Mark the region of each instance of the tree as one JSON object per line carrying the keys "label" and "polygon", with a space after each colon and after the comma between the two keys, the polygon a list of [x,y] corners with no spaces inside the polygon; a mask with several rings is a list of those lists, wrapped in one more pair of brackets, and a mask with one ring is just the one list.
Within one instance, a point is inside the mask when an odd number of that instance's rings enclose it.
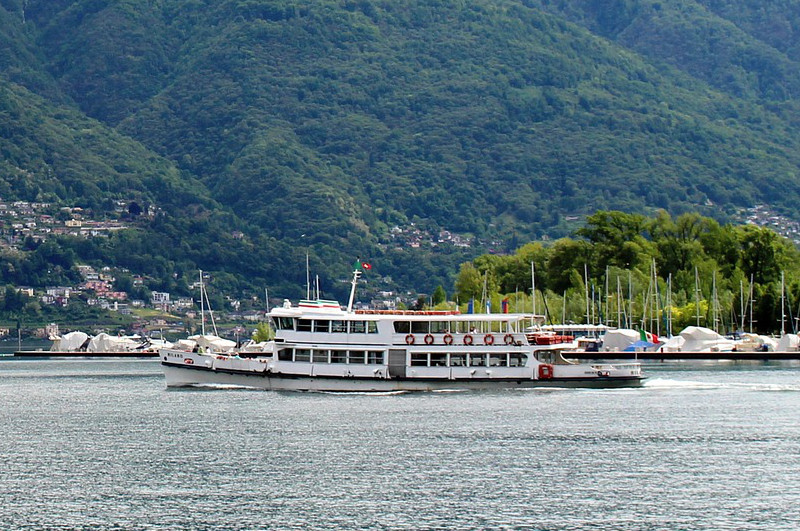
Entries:
{"label": "tree", "polygon": [[444,289],[440,284],[435,289],[432,295],[432,300],[433,306],[440,304],[447,301],[447,295]]}
{"label": "tree", "polygon": [[455,284],[455,289],[456,295],[459,301],[468,301],[474,298],[480,298],[483,287],[483,280],[481,275],[477,268],[470,262],[462,264]]}
{"label": "tree", "polygon": [[267,321],[258,323],[254,332],[252,336],[253,341],[259,343],[268,341],[274,338],[274,331],[271,327]]}

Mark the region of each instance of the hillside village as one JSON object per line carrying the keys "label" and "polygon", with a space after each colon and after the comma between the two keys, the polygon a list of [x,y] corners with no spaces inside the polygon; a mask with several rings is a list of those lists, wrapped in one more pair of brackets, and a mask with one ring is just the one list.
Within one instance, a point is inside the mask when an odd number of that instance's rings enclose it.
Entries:
{"label": "hillside village", "polygon": [[[198,306],[194,298],[158,291],[148,291],[146,278],[124,269],[105,267],[97,269],[89,265],[77,265],[82,281],[74,285],[37,288],[26,286],[13,286],[17,293],[46,306],[66,309],[72,304],[81,304],[131,317],[134,331],[145,332],[174,325],[177,332],[184,332],[185,322],[197,319]],[[41,243],[54,235],[68,235],[85,238],[108,237],[112,232],[127,229],[140,220],[152,219],[157,209],[149,205],[142,209],[133,201],[115,201],[113,215],[106,214],[102,220],[92,219],[92,213],[79,207],[59,207],[46,203],[20,201],[8,202],[0,200],[0,250],[17,253],[29,238]],[[397,248],[435,247],[445,245],[467,248],[476,244],[491,244],[499,242],[479,242],[474,238],[445,231],[431,232],[411,223],[406,226],[394,226],[390,231],[390,245]],[[767,205],[757,205],[743,211],[740,217],[747,223],[771,228],[800,246],[800,223],[774,213]],[[262,302],[227,299],[228,307],[217,309],[231,322],[258,322],[266,317]],[[369,304],[374,308],[394,309],[403,304],[410,305],[416,298],[416,294],[410,293],[400,296],[391,290],[377,291]],[[132,287],[128,292],[114,287],[118,274],[131,277]],[[150,310],[155,316],[146,319],[133,317],[137,310]],[[52,333],[52,327],[34,330],[34,335],[46,337]],[[199,281],[189,286],[192,291],[199,293]],[[8,329],[0,328],[0,337],[9,333]],[[172,316],[170,322],[163,316]],[[244,332],[237,329],[231,333]]]}

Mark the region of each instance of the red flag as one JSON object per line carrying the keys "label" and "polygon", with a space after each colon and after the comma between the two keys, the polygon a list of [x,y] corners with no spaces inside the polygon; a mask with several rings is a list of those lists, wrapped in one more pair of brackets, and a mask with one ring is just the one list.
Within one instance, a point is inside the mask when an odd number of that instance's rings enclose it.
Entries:
{"label": "red flag", "polygon": [[370,270],[371,269],[371,265],[369,263],[365,263],[365,262],[361,264],[363,269],[366,271]]}

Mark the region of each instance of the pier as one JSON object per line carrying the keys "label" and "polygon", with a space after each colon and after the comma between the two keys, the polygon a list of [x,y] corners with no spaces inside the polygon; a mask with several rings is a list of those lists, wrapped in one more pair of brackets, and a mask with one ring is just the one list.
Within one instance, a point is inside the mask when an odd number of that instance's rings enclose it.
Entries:
{"label": "pier", "polygon": [[563,352],[564,357],[568,359],[583,360],[699,360],[749,360],[772,361],[795,361],[800,360],[800,351],[784,352],[743,351],[723,352],[627,352],[623,351],[607,352],[599,351],[597,352]]}
{"label": "pier", "polygon": [[159,356],[158,352],[140,351],[102,352],[76,352],[72,351],[66,352],[41,350],[43,351],[17,351],[13,353],[13,358],[38,359],[61,358],[84,359],[107,358],[153,358]]}

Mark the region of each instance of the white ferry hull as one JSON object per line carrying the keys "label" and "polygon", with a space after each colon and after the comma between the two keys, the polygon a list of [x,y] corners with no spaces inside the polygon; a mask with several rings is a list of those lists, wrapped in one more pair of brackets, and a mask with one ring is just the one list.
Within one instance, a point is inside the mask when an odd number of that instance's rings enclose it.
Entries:
{"label": "white ferry hull", "polygon": [[167,387],[183,387],[226,386],[279,391],[367,392],[420,391],[453,390],[482,390],[549,387],[554,388],[606,388],[639,387],[644,379],[640,376],[623,377],[579,376],[543,379],[523,378],[480,378],[451,380],[447,379],[407,378],[397,379],[358,377],[347,378],[337,377],[312,377],[300,375],[272,374],[265,372],[256,372],[213,369],[196,365],[180,365],[162,362]]}

